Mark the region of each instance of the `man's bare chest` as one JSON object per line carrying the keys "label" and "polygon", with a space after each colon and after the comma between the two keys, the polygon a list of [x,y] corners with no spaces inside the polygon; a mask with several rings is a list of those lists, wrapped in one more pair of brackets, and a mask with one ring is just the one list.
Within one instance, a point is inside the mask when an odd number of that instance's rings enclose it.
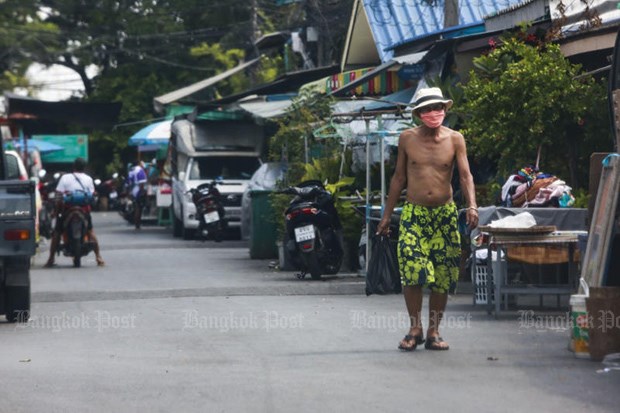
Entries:
{"label": "man's bare chest", "polygon": [[445,168],[448,169],[452,167],[455,156],[455,150],[449,138],[444,138],[438,142],[432,141],[426,141],[418,139],[413,139],[407,143],[406,149],[408,164],[415,166],[426,166],[441,169]]}

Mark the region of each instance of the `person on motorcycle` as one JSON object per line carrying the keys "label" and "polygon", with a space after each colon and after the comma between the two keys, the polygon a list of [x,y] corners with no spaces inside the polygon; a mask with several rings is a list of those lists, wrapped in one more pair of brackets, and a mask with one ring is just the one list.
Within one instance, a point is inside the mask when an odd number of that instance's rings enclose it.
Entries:
{"label": "person on motorcycle", "polygon": [[[46,262],[45,267],[52,267],[54,264],[55,255],[59,245],[63,229],[63,207],[62,203],[63,195],[77,191],[83,191],[93,193],[95,191],[93,179],[84,172],[86,167],[86,160],[82,158],[75,158],[73,165],[73,173],[65,173],[60,179],[56,187],[56,200],[57,206],[56,211],[60,212],[56,219],[56,224],[52,236],[48,261]],[[101,256],[98,241],[94,233],[91,214],[90,213],[91,209],[88,205],[82,207],[86,215],[88,222],[87,226],[89,239],[94,243],[94,252],[96,256],[97,265],[102,266],[105,264]]]}
{"label": "person on motorcycle", "polygon": [[128,180],[131,187],[131,193],[135,203],[134,220],[135,228],[140,230],[141,224],[142,211],[146,202],[146,193],[147,175],[145,169],[145,165],[143,161],[139,161],[128,173]]}

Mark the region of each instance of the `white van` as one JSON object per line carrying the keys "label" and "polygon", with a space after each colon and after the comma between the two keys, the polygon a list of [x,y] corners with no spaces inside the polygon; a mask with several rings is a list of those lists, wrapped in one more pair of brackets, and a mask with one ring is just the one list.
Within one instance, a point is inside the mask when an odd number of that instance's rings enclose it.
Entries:
{"label": "white van", "polygon": [[217,180],[217,187],[223,197],[222,201],[225,211],[225,218],[229,227],[240,227],[242,196],[253,174],[261,166],[262,128],[257,136],[256,125],[238,122],[193,122],[186,119],[174,120],[171,129],[171,138],[168,157],[170,163],[172,187],[172,207],[173,235],[187,239],[192,239],[199,224],[189,191],[199,185]]}

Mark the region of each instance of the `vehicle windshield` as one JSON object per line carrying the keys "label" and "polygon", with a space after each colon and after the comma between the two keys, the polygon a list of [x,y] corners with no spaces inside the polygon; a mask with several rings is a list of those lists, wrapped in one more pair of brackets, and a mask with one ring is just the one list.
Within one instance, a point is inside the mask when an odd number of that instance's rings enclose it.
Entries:
{"label": "vehicle windshield", "polygon": [[7,172],[7,179],[11,180],[14,179],[19,179],[20,175],[19,167],[18,162],[16,158],[12,156],[7,154],[5,156]]}
{"label": "vehicle windshield", "polygon": [[193,158],[190,167],[189,179],[196,180],[210,180],[218,178],[225,179],[250,179],[255,171],[260,167],[260,162],[257,157],[245,156],[216,156],[214,157],[203,157]]}

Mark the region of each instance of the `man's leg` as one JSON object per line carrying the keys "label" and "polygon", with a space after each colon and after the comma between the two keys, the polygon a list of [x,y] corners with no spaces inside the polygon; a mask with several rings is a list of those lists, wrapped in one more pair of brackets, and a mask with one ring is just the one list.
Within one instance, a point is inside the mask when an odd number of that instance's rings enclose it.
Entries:
{"label": "man's leg", "polygon": [[[461,251],[457,220],[457,209],[453,202],[438,209],[434,223],[436,233],[442,235],[444,239],[444,247],[438,250],[430,251],[434,269],[434,285],[429,300],[429,326],[425,348],[435,350],[446,350],[450,347],[441,337],[439,333],[440,326],[448,300],[448,292],[454,289],[458,280],[459,266]],[[450,228],[449,232],[444,232],[441,228]]]}
{"label": "man's leg", "polygon": [[421,317],[421,313],[423,297],[423,285],[425,281],[424,265],[422,261],[424,260],[424,252],[421,250],[419,240],[423,235],[419,229],[420,225],[414,225],[417,216],[414,212],[414,206],[407,202],[402,209],[399,232],[398,253],[399,272],[401,276],[401,280],[403,287],[403,293],[410,321],[410,329],[408,333],[400,343],[398,347],[402,350],[412,351],[420,344],[424,342],[424,335]]}
{"label": "man's leg", "polygon": [[[427,338],[439,337],[439,329],[447,303],[448,297],[448,293],[441,293],[432,291],[429,300],[429,327],[427,333]],[[433,344],[433,347],[438,348],[448,348],[448,344],[441,340]]]}
{"label": "man's leg", "polygon": [[102,258],[100,254],[100,251],[98,241],[92,229],[91,228],[88,232],[88,236],[90,240],[94,243],[94,245],[93,249],[96,256],[96,261],[99,266],[103,266],[105,263]]}
{"label": "man's leg", "polygon": [[141,225],[141,217],[142,207],[141,203],[138,198],[136,198],[135,207],[134,220],[134,224],[136,229],[140,229]]}
{"label": "man's leg", "polygon": [[49,252],[49,256],[47,261],[45,265],[43,266],[48,267],[52,267],[54,264],[56,251],[57,251],[60,239],[60,234],[55,229],[52,234],[52,235]]}
{"label": "man's leg", "polygon": [[421,344],[423,335],[423,328],[421,318],[421,313],[423,297],[423,293],[422,286],[404,286],[403,290],[406,306],[410,320],[410,329],[408,334],[400,343],[399,348],[406,350],[412,350],[419,344]]}

